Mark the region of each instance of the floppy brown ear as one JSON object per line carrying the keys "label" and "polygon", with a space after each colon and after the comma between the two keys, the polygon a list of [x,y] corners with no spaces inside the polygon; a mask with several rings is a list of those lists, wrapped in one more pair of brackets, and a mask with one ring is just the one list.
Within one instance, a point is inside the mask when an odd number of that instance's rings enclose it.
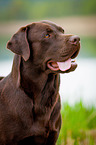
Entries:
{"label": "floppy brown ear", "polygon": [[10,39],[7,44],[7,48],[9,49],[13,52],[17,54],[22,56],[25,61],[27,61],[29,59],[30,55],[30,51],[29,44],[27,38],[28,27],[23,27],[15,34],[14,34],[12,38],[11,37],[11,41]]}

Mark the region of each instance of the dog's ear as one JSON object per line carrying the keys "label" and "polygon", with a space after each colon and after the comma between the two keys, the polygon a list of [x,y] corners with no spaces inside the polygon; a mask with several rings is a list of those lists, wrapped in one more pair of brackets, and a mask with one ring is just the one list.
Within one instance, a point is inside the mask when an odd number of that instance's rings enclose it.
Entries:
{"label": "dog's ear", "polygon": [[17,54],[22,56],[25,61],[27,61],[29,59],[30,55],[30,50],[28,41],[27,37],[28,33],[28,27],[26,26],[27,27],[23,27],[15,34],[13,36],[11,39],[12,40],[9,40],[7,44],[7,48],[11,50],[13,52]]}

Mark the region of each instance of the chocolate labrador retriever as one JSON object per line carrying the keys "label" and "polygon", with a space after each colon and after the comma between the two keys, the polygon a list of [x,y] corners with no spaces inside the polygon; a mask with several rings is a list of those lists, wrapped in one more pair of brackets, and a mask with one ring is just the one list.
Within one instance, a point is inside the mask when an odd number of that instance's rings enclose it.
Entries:
{"label": "chocolate labrador retriever", "polygon": [[11,51],[15,53],[12,70],[10,74],[6,78],[1,78],[0,83],[0,145],[55,145],[58,137],[61,126],[61,116],[60,112],[61,104],[60,106],[59,87],[59,73],[67,73],[75,70],[77,66],[73,59],[77,56],[80,48],[80,38],[77,36],[66,34],[64,34],[64,30],[59,26],[51,22],[47,21],[40,21],[42,22],[33,23],[21,28],[11,39],[7,44],[7,48],[11,50]]}

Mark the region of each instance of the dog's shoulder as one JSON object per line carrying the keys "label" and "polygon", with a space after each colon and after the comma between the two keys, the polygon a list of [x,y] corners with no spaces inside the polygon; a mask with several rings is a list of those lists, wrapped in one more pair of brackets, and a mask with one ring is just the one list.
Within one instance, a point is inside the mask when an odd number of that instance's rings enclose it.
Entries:
{"label": "dog's shoulder", "polygon": [[9,87],[10,85],[9,81],[10,83],[10,76],[9,75],[6,77],[0,77],[0,98],[2,93],[5,89],[6,91],[6,86]]}

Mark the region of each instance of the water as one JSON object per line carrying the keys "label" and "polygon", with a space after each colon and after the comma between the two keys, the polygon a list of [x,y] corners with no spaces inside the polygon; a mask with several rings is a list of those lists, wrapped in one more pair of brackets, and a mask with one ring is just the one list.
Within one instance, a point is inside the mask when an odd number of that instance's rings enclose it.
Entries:
{"label": "water", "polygon": [[78,65],[78,67],[75,71],[70,73],[70,74],[61,75],[61,82],[60,93],[62,97],[62,101],[67,101],[71,104],[73,104],[78,101],[83,100],[84,104],[88,106],[91,105],[95,105],[96,107],[96,59],[81,59],[77,61]]}
{"label": "water", "polygon": [[[96,59],[91,59],[91,58],[89,59],[81,59],[77,60],[78,66],[78,68],[73,72],[66,74],[61,74],[60,77],[61,75],[60,91],[61,101],[64,102],[68,101],[69,103],[69,104],[73,105],[74,103],[79,101],[82,100],[84,104],[88,106],[91,105],[95,105],[96,107]],[[12,60],[7,60],[9,61],[1,61],[0,64],[0,76],[5,76],[9,74],[11,70],[12,66]]]}

